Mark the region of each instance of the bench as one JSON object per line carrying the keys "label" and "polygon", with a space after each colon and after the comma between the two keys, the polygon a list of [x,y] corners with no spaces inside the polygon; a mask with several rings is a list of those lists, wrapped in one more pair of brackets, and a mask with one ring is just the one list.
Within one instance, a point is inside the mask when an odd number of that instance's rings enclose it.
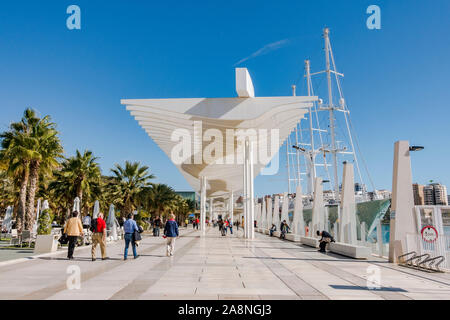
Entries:
{"label": "bench", "polygon": [[300,242],[301,240],[301,236],[297,234],[289,233],[287,234],[286,235],[286,240],[294,242]]}
{"label": "bench", "polygon": [[310,237],[301,236],[300,238],[300,242],[305,245],[316,248],[320,247],[319,246],[319,240],[318,238]]}
{"label": "bench", "polygon": [[330,243],[328,246],[328,250],[334,253],[350,257],[356,259],[368,259],[371,255],[371,248],[367,247],[348,244],[346,243],[336,242],[334,243]]}

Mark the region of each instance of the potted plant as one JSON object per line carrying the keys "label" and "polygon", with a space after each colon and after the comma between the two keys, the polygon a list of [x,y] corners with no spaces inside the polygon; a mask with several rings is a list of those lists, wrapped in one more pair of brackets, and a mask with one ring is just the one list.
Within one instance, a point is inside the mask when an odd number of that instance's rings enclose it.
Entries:
{"label": "potted plant", "polygon": [[52,235],[52,226],[51,228],[52,217],[53,217],[50,209],[45,209],[39,217],[38,222],[37,236],[34,251],[34,253],[48,253],[57,251],[58,245],[58,235]]}

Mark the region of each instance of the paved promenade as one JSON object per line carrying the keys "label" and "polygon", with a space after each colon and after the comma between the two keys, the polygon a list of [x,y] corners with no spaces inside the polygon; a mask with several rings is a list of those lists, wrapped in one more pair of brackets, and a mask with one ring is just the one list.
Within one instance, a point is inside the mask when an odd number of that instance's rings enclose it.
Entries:
{"label": "paved promenade", "polygon": [[[108,245],[109,260],[92,262],[90,258],[90,248],[77,248],[74,261],[67,261],[65,252],[48,257],[42,257],[12,264],[0,265],[0,299],[431,299],[435,300],[450,299],[450,274],[431,274],[395,266],[376,258],[366,261],[353,260],[329,253],[322,254],[311,248],[259,234],[251,241],[242,240],[242,233],[233,236],[221,237],[217,228],[208,228],[205,237],[200,237],[200,232],[189,229],[181,229],[182,236],[177,240],[175,256],[170,258],[165,256],[165,241],[161,238],[145,237],[138,248],[140,259],[122,260],[123,242]],[[71,265],[78,265],[81,271],[81,289],[68,291],[66,284],[68,276],[67,269]],[[382,289],[370,291],[367,286],[368,269],[372,265],[380,268]]]}

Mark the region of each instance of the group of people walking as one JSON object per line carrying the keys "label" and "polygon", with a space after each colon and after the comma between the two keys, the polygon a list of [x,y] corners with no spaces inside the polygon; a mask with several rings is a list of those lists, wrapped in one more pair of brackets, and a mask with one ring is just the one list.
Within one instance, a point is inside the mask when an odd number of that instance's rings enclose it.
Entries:
{"label": "group of people walking", "polygon": [[224,220],[221,218],[220,218],[216,221],[217,220],[213,220],[213,225],[214,227],[218,225],[219,229],[220,232],[222,236],[226,236],[228,229],[230,232],[230,234],[233,234],[233,222],[229,218]]}
{"label": "group of people walking", "polygon": [[[100,246],[102,260],[109,259],[106,252],[106,240],[107,234],[106,223],[103,216],[103,213],[99,213],[97,218],[91,219],[89,228],[92,232],[92,244],[91,253],[92,261],[96,261],[96,247]],[[78,212],[74,211],[65,225],[63,233],[64,243],[68,242],[68,260],[73,260],[74,251],[79,237],[84,235],[83,225],[87,221],[84,219],[83,223],[78,216]],[[128,251],[131,243],[134,259],[138,258],[137,248],[142,237],[140,236],[144,229],[136,224],[133,214],[129,213],[123,224],[125,245],[123,257],[124,261],[128,259]],[[175,251],[175,241],[179,234],[178,224],[175,220],[175,215],[170,213],[168,221],[165,222],[163,237],[166,241],[166,256],[173,256]],[[153,234],[159,237],[159,230],[162,225],[161,221],[158,216],[153,223]]]}

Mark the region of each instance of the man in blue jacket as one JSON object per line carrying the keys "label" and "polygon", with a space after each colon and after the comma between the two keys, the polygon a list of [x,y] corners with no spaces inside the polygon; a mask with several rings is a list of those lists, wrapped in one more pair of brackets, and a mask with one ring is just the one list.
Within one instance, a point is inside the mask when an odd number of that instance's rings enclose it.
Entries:
{"label": "man in blue jacket", "polygon": [[176,221],[175,220],[175,216],[172,212],[169,216],[169,220],[166,222],[164,230],[164,235],[167,239],[167,256],[173,256],[174,252],[176,236],[177,238],[179,235],[178,225]]}

